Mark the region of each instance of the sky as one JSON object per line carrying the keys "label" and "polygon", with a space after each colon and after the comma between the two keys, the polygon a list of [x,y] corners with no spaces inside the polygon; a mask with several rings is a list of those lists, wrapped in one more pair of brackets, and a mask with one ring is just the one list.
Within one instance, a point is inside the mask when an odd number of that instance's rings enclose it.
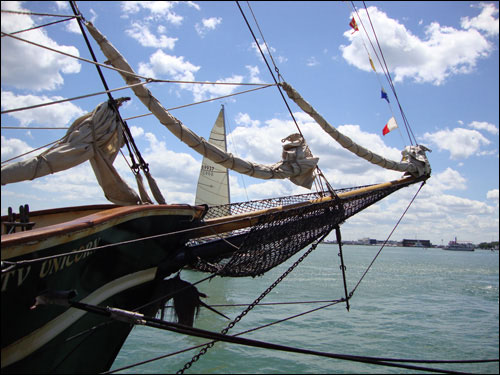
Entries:
{"label": "sky", "polygon": [[[239,2],[260,45],[267,44],[273,60],[267,59],[275,76],[277,68],[283,80],[292,85],[328,122],[361,145],[392,160],[400,161],[403,148],[410,144],[399,107],[370,43],[379,43],[399,100],[417,144],[426,145],[433,172],[390,239],[427,239],[439,246],[455,238],[475,243],[499,241],[499,41],[498,2],[445,1],[410,2],[358,2],[303,1],[255,2]],[[140,75],[164,80],[245,83],[275,83],[236,2],[89,1],[77,3],[81,13],[111,41]],[[267,165],[281,161],[281,139],[298,130],[276,86],[237,96],[226,95],[247,90],[249,86],[178,83],[152,83],[147,86],[167,109],[222,96],[226,97],[201,104],[172,110],[172,114],[200,136],[208,137],[222,104],[225,108],[229,151],[242,158]],[[104,91],[94,65],[5,37],[1,40],[1,111]],[[193,203],[202,157],[169,133],[152,115],[127,120],[137,144],[168,203]],[[74,120],[108,99],[104,94],[36,109],[2,114],[1,162],[56,141],[65,134],[65,129],[33,129],[40,128],[68,127]],[[11,206],[17,213],[19,205],[28,203],[31,211],[57,207],[107,203],[88,162],[74,168],[35,180],[1,186],[1,211],[3,216]],[[402,174],[375,166],[341,148],[288,98],[288,105],[328,181],[335,188],[353,187],[399,179]],[[418,184],[401,190],[355,216],[341,226],[344,241],[365,238],[386,239],[419,188]],[[91,57],[74,19],[16,35],[83,58]],[[230,191],[234,202],[310,192],[285,180],[260,180],[230,172]],[[68,2],[2,2],[2,9],[69,15],[73,14]],[[61,19],[53,17],[2,13],[1,31],[12,32]],[[113,93],[114,97],[128,96],[133,98],[120,109],[123,119],[148,113],[130,89]],[[136,183],[124,159],[120,155],[114,165],[134,189]],[[118,73],[105,69],[104,74],[110,89],[125,85]],[[382,129],[393,114],[400,127],[383,137]],[[90,41],[100,63],[105,60],[95,41]],[[348,25],[355,15],[360,30],[356,32]],[[379,96],[383,87],[388,94],[389,104]],[[370,68],[368,52],[373,59],[377,73]]]}

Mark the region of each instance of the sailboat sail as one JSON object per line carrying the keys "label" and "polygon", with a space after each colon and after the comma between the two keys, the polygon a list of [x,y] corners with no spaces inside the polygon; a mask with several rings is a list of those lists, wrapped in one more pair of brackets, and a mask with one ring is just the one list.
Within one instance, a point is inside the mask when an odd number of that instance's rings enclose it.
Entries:
{"label": "sailboat sail", "polygon": [[[195,205],[207,204],[209,206],[225,205],[230,203],[229,184],[228,177],[228,170],[223,166],[214,162],[206,157],[203,157],[196,193]],[[225,128],[224,107],[222,107],[210,134],[209,143],[213,144],[225,152],[227,152],[226,133]]]}

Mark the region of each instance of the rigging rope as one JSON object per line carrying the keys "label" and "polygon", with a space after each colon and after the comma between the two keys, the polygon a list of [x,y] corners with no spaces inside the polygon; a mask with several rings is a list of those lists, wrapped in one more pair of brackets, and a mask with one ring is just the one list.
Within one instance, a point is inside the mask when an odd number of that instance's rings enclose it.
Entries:
{"label": "rigging rope", "polygon": [[44,148],[54,144],[60,141],[65,137],[63,135],[63,137],[54,141],[50,143],[39,147],[24,153],[11,158],[3,161],[1,163],[2,165],[11,161],[29,154]]}
{"label": "rigging rope", "polygon": [[371,26],[373,34],[374,34],[376,41],[383,63],[380,60],[379,54],[377,53],[377,49],[375,48],[371,39],[367,31],[356,7],[352,0],[351,2],[352,6],[358,17],[370,43],[379,63],[390,86],[394,96],[398,104],[405,127],[409,138],[410,144],[413,145],[413,140],[417,144],[416,139],[412,131],[409,123],[404,112],[400,102],[394,85],[383,53],[376,33],[367,8],[364,2],[365,10]]}
{"label": "rigging rope", "polygon": [[[331,303],[285,318],[257,327],[242,331],[231,336],[235,337],[252,332],[291,320],[320,310],[325,308],[330,307],[340,302],[340,300],[336,301],[317,301],[320,302],[331,302]],[[111,371],[105,372],[103,374],[113,373],[155,361],[196,349],[216,341],[211,341],[187,348],[174,352],[166,354],[130,365],[125,366]],[[266,305],[266,303],[260,303],[259,306]],[[218,305],[213,305],[211,306],[215,307]]]}
{"label": "rigging rope", "polygon": [[[319,239],[295,262],[270,286],[251,304],[237,317],[224,328],[221,332],[221,334],[226,335],[229,330],[237,323],[249,312],[266,296],[290,273],[308,256],[329,233],[329,231]],[[185,370],[190,368],[194,362],[198,361],[200,357],[206,353],[208,349],[209,349],[215,345],[216,341],[212,341],[212,342],[208,344],[196,355],[190,361],[186,363],[182,369],[177,372],[177,374],[183,374]]]}
{"label": "rigging rope", "polygon": [[[84,303],[76,302],[69,302],[72,307],[105,316],[132,324],[138,324],[160,329],[188,335],[243,345],[309,355],[346,360],[371,364],[409,369],[432,372],[453,373],[461,373],[454,371],[402,364],[405,362],[412,363],[457,363],[454,361],[433,361],[400,359],[351,355],[323,352],[276,344],[228,335],[168,322],[140,314],[114,308],[89,305]],[[485,360],[474,360],[473,363],[497,362],[499,359],[487,359]]]}
{"label": "rigging rope", "polygon": [[2,13],[18,14],[23,15],[28,15],[43,16],[60,17],[73,18],[77,18],[73,15],[67,15],[49,14],[45,13],[29,12],[18,11],[10,10],[1,10]]}
{"label": "rigging rope", "polygon": [[[255,43],[258,48],[265,63],[277,87],[281,97],[284,102],[293,121],[299,133],[305,141],[305,138],[302,132],[282,91],[277,79],[276,79],[270,66],[263,51],[238,1],[235,1],[253,38]],[[283,78],[273,58],[270,50],[264,37],[261,29],[258,23],[254,13],[251,7],[249,2],[247,1],[248,6],[263,40],[274,67],[279,79]],[[324,180],[330,192],[333,192],[333,189],[317,164],[315,168],[316,172],[316,177],[313,181],[319,180],[321,186],[321,179]]]}
{"label": "rigging rope", "polygon": [[399,219],[390,233],[375,256],[355,286],[349,294],[350,298],[354,293],[370,269],[381,252],[398,226],[414,201],[422,188],[424,186],[426,181],[424,180],[415,194],[408,205]]}
{"label": "rigging rope", "polygon": [[[65,19],[60,20],[44,24],[26,29],[21,30],[9,33],[12,35],[25,32],[52,25],[68,21],[73,19],[77,17],[73,16]],[[3,38],[5,35],[0,36]]]}
{"label": "rigging rope", "polygon": [[[297,128],[300,135],[305,139],[291,110],[279,85],[267,60],[249,23],[238,1],[235,1],[238,7],[255,42],[267,67],[274,81],[277,86],[281,96],[294,122]],[[278,69],[275,64],[276,72]],[[267,43],[266,46],[267,48]]]}

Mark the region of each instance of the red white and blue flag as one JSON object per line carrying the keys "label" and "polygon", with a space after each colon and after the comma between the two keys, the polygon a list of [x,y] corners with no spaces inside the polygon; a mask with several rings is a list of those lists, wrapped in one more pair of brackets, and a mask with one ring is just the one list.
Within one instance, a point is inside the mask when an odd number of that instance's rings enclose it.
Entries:
{"label": "red white and blue flag", "polygon": [[391,117],[391,118],[385,126],[382,132],[384,136],[391,131],[397,128],[398,128],[398,126],[394,117]]}

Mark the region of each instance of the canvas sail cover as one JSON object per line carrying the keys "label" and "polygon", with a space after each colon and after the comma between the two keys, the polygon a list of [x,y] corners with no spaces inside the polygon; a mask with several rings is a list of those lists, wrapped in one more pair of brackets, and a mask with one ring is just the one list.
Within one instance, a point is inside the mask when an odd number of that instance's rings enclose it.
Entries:
{"label": "canvas sail cover", "polygon": [[[314,172],[319,159],[311,156],[282,161],[270,166],[259,164],[244,160],[222,150],[216,146],[211,144],[185,126],[176,118],[169,113],[144,85],[137,85],[142,82],[135,75],[134,71],[122,55],[116,49],[99,31],[92,23],[86,21],[85,25],[89,32],[99,45],[109,64],[118,69],[125,82],[130,85],[135,94],[160,122],[179,139],[197,152],[218,164],[237,172],[261,179],[277,179],[292,178],[298,182],[302,181],[301,175],[309,176]],[[309,178],[303,180],[308,184],[300,185],[310,189],[313,183]]]}
{"label": "canvas sail cover", "polygon": [[[206,204],[210,206],[226,205],[230,203],[228,176],[228,169],[214,162],[206,157],[203,157],[197,188],[195,203],[197,205]],[[225,152],[227,151],[224,118],[224,110],[223,107],[220,111],[209,137],[209,143],[213,144]]]}
{"label": "canvas sail cover", "polygon": [[387,169],[408,173],[415,177],[419,177],[425,175],[429,175],[431,171],[430,165],[424,151],[431,151],[423,145],[410,146],[406,147],[402,154],[402,162],[393,161],[376,154],[365,148],[357,144],[348,137],[339,132],[336,128],[331,125],[305,100],[301,96],[292,86],[285,82],[282,82],[281,85],[288,95],[302,110],[308,114],[319,124],[321,128],[342,146],[360,157],[372,163]]}
{"label": "canvas sail cover", "polygon": [[[141,203],[140,197],[127,184],[120,176],[114,167],[113,162],[119,150],[124,144],[123,134],[121,128],[120,122],[114,109],[107,101],[97,106],[93,111],[82,116],[73,123],[63,138],[47,150],[35,157],[22,161],[1,166],[1,184],[3,185],[37,178],[71,168],[89,160],[99,183],[102,188],[107,199],[115,204],[124,205],[132,205]],[[118,99],[119,104],[124,99]]]}

